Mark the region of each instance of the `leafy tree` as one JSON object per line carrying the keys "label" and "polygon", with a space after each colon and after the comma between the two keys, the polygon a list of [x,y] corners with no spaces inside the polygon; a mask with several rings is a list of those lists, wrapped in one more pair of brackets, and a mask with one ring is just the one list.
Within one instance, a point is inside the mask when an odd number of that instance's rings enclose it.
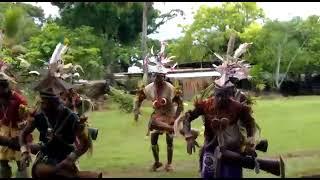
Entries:
{"label": "leafy tree", "polygon": [[[60,14],[61,18],[57,20],[59,24],[72,29],[84,25],[93,27],[95,34],[103,39],[103,45],[101,49],[103,61],[106,66],[123,64],[122,69],[126,67],[131,58],[135,56],[138,53],[139,58],[142,59],[142,51],[137,49],[141,37],[142,28],[143,2],[89,2],[52,2],[52,4],[58,6],[60,9]],[[183,13],[181,10],[176,9],[164,14],[160,14],[160,11],[153,8],[151,4],[148,8],[147,15],[147,20],[148,24],[147,29],[147,34],[153,33],[163,24],[167,21]],[[113,68],[107,67],[107,69],[115,69]],[[135,47],[132,49],[129,47]]]}
{"label": "leafy tree", "polygon": [[[176,44],[170,45],[172,55],[175,55],[179,61],[194,61],[211,60],[215,58],[214,52],[226,52],[227,48],[227,44],[230,34],[233,33],[239,34],[244,32],[251,24],[256,22],[256,21],[264,18],[263,10],[256,5],[256,3],[250,2],[239,2],[235,3],[224,3],[220,6],[209,7],[207,6],[201,6],[194,16],[194,21],[191,25],[183,27],[184,36],[177,40]],[[239,45],[240,41],[235,41],[237,42],[236,46]]]}
{"label": "leafy tree", "polygon": [[1,17],[0,26],[1,31],[0,36],[1,36],[0,41],[1,45],[0,48],[0,53],[1,59],[12,65],[13,68],[19,68],[20,62],[20,57],[28,51],[24,46],[27,40],[29,40],[32,35],[37,34],[40,30],[33,20],[31,16],[28,14],[27,10],[32,8],[28,6],[26,7],[19,3],[16,4],[12,3],[1,3],[0,6],[0,19]]}
{"label": "leafy tree", "polygon": [[[244,39],[254,42],[253,47],[251,48],[247,58],[254,64],[259,64],[262,70],[272,78],[273,85],[278,89],[290,73],[299,74],[305,72],[305,65],[317,61],[311,61],[307,59],[313,59],[312,55],[312,51],[309,50],[308,44],[313,41],[312,35],[312,31],[303,28],[307,24],[300,18],[293,18],[292,20],[280,22],[281,21],[268,21],[261,29],[252,27],[242,34]],[[248,35],[250,30],[251,32],[251,36]]]}
{"label": "leafy tree", "polygon": [[73,30],[68,29],[62,26],[61,27],[54,23],[50,24],[45,24],[41,32],[35,36],[32,37],[28,43],[27,46],[29,50],[25,57],[28,61],[37,66],[33,68],[38,68],[43,66],[44,62],[48,62],[56,46],[60,42],[67,42],[70,48],[64,58],[65,63],[71,63],[78,64],[82,66],[85,72],[84,77],[90,79],[101,78],[103,74],[103,63],[101,55],[100,47],[102,43],[99,37],[95,36],[93,32],[93,28],[85,26],[82,26]]}

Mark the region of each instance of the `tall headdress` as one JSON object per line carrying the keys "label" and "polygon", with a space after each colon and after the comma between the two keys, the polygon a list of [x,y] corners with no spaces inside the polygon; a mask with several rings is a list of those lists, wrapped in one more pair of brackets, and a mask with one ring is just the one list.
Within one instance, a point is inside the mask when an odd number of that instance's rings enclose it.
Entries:
{"label": "tall headdress", "polygon": [[64,64],[63,62],[62,55],[67,52],[68,47],[59,43],[56,47],[49,61],[49,64],[48,71],[45,77],[34,89],[41,92],[49,89],[54,92],[52,93],[59,94],[62,92],[66,91],[72,87],[72,85],[66,82],[61,79],[61,73],[60,73],[63,69]]}
{"label": "tall headdress", "polygon": [[[234,53],[234,55],[232,56],[228,55],[234,50],[229,48],[234,46],[233,45],[228,47],[228,53],[223,57],[222,58],[219,54],[215,54],[222,62],[222,64],[218,66],[215,66],[216,69],[221,75],[219,79],[215,80],[215,85],[218,87],[227,87],[234,86],[235,81],[246,79],[250,78],[249,74],[249,70],[251,66],[239,57],[245,53],[252,43],[242,43]],[[232,38],[231,36],[230,40],[230,42]]]}
{"label": "tall headdress", "polygon": [[150,55],[147,56],[144,61],[145,65],[149,66],[148,67],[148,71],[151,73],[157,73],[166,74],[173,69],[174,69],[177,64],[176,62],[174,65],[170,65],[172,62],[172,58],[174,58],[174,56],[168,57],[165,56],[165,48],[166,44],[165,42],[161,42],[161,48],[160,50],[156,55],[153,51],[153,46],[151,49]]}

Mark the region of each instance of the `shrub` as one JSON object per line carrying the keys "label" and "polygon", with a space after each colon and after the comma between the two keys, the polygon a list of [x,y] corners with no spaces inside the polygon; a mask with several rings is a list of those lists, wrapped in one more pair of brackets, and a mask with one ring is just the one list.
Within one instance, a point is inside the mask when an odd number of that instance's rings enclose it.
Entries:
{"label": "shrub", "polygon": [[127,113],[131,113],[133,110],[133,97],[130,95],[121,90],[115,89],[117,88],[110,87],[110,96],[111,100],[119,105],[120,110],[121,110]]}

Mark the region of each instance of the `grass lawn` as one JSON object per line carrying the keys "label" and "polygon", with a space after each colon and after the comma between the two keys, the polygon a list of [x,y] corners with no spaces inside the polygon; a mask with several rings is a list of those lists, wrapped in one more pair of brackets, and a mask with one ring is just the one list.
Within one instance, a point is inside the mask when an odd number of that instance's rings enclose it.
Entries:
{"label": "grass lawn", "polygon": [[[175,171],[168,173],[163,170],[156,172],[149,172],[149,168],[153,162],[152,154],[150,144],[150,138],[145,139],[146,129],[149,116],[152,110],[149,106],[142,108],[142,115],[138,124],[133,124],[133,115],[124,113],[120,111],[113,105],[109,110],[102,112],[94,112],[89,115],[90,123],[95,127],[99,128],[99,133],[98,138],[94,143],[94,153],[91,157],[84,155],[80,161],[80,167],[84,170],[94,170],[103,171],[105,177],[199,177],[198,170],[198,153],[191,155],[186,154],[186,144],[183,138],[176,138],[174,144],[174,162]],[[320,96],[309,96],[307,97],[301,97],[281,98],[270,100],[258,100],[254,106],[254,116],[259,123],[262,129],[262,137],[267,138],[269,142],[269,148],[267,154],[259,153],[260,157],[276,157],[279,155],[284,155],[286,166],[286,177],[301,177],[299,176],[320,172],[320,143],[317,139],[320,128],[319,110],[320,104]],[[166,151],[165,136],[160,136],[159,141],[161,162],[166,163]],[[256,174],[251,170],[245,172],[245,177],[276,177],[265,173]],[[191,126],[201,128],[201,119],[197,119]],[[192,108],[192,103],[185,107],[188,109]],[[203,142],[203,137],[200,137],[199,142]]]}

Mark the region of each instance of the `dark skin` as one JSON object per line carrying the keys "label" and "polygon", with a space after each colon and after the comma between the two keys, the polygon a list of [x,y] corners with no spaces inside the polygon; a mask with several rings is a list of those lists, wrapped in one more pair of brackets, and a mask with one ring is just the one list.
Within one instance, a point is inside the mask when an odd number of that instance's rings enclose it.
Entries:
{"label": "dark skin", "polygon": [[[202,103],[197,103],[195,109],[191,111],[186,112],[183,123],[185,135],[187,142],[187,151],[190,155],[195,149],[195,142],[192,136],[191,131],[191,122],[200,116],[204,116],[205,122],[205,130],[206,128],[205,135],[206,139],[209,140],[213,137],[217,129],[222,129],[226,128],[230,124],[235,124],[239,120],[243,122],[246,128],[247,132],[248,138],[252,138],[254,130],[254,120],[249,112],[251,112],[250,107],[239,103],[235,101],[229,96],[225,96],[225,98],[217,97],[215,96],[214,98],[210,98],[206,101],[200,102]],[[220,119],[220,121],[215,121],[214,118]],[[214,111],[220,112],[216,115],[215,115]],[[222,106],[220,105],[219,100],[222,101]]]}
{"label": "dark skin", "polygon": [[[78,128],[75,133],[76,137],[79,141],[81,145],[81,146],[77,147],[74,153],[79,157],[85,153],[88,150],[89,146],[89,142],[86,135],[83,130],[84,129]],[[59,110],[57,104],[56,104],[51,100],[46,98],[42,98],[41,104],[41,108],[48,117],[55,116]],[[20,135],[20,143],[21,147],[24,146],[28,147],[27,146],[26,138],[28,134],[32,133],[35,129],[35,125],[32,121],[27,124],[27,125],[22,131]],[[57,169],[61,169],[70,167],[74,164],[75,160],[76,159],[73,159],[69,156],[68,156],[56,166]],[[28,166],[28,161],[30,162],[31,158],[30,153],[30,151],[23,152],[22,159],[24,166]]]}
{"label": "dark skin", "polygon": [[[173,139],[169,134],[173,133],[174,129],[173,128],[173,122],[170,124],[164,122],[158,121],[154,121],[151,116],[151,118],[149,123],[148,134],[149,134],[151,129],[161,130],[166,132],[167,154],[167,158],[168,162],[166,168],[164,168],[168,171],[169,171],[171,166],[173,155]],[[152,147],[153,155],[155,159],[155,162],[153,166],[153,170],[157,169],[158,168],[163,165],[159,162],[158,142],[159,135],[161,135],[161,133],[157,132],[151,134],[151,143]],[[140,113],[139,109],[140,109],[142,103],[146,98],[146,96],[143,90],[139,90],[137,94],[137,98],[135,102],[135,107],[134,112],[135,116],[135,120],[137,123],[138,116]],[[178,104],[177,109],[175,113],[175,119],[180,115],[183,110],[183,102],[181,97],[179,93],[175,92],[175,96],[173,97],[172,102]],[[156,87],[156,89],[161,90],[163,85],[165,85],[165,75],[156,73],[154,77],[154,83]]]}
{"label": "dark skin", "polygon": [[[135,102],[135,107],[136,107],[134,111],[135,116],[135,120],[137,123],[138,115],[140,114],[140,110],[139,110],[143,101],[146,99],[146,96],[143,91],[139,92],[138,92],[137,96],[138,96],[136,101]],[[182,98],[180,96],[176,96],[171,100],[178,105],[176,113],[176,118],[180,115],[183,110],[183,105]],[[163,74],[155,74],[154,82],[158,87],[163,85],[165,81],[165,75]]]}
{"label": "dark skin", "polygon": [[[8,101],[11,94],[11,91],[9,87],[9,83],[6,81],[1,81],[0,84],[0,105],[4,106],[8,104],[9,103]],[[9,162],[8,160],[2,160],[0,161],[1,165],[2,166],[7,166]],[[20,171],[22,170],[22,167],[20,161],[16,161],[17,166]]]}
{"label": "dark skin", "polygon": [[4,105],[8,103],[8,101],[10,94],[11,91],[10,90],[9,85],[7,81],[1,81],[0,84],[0,104]]}

